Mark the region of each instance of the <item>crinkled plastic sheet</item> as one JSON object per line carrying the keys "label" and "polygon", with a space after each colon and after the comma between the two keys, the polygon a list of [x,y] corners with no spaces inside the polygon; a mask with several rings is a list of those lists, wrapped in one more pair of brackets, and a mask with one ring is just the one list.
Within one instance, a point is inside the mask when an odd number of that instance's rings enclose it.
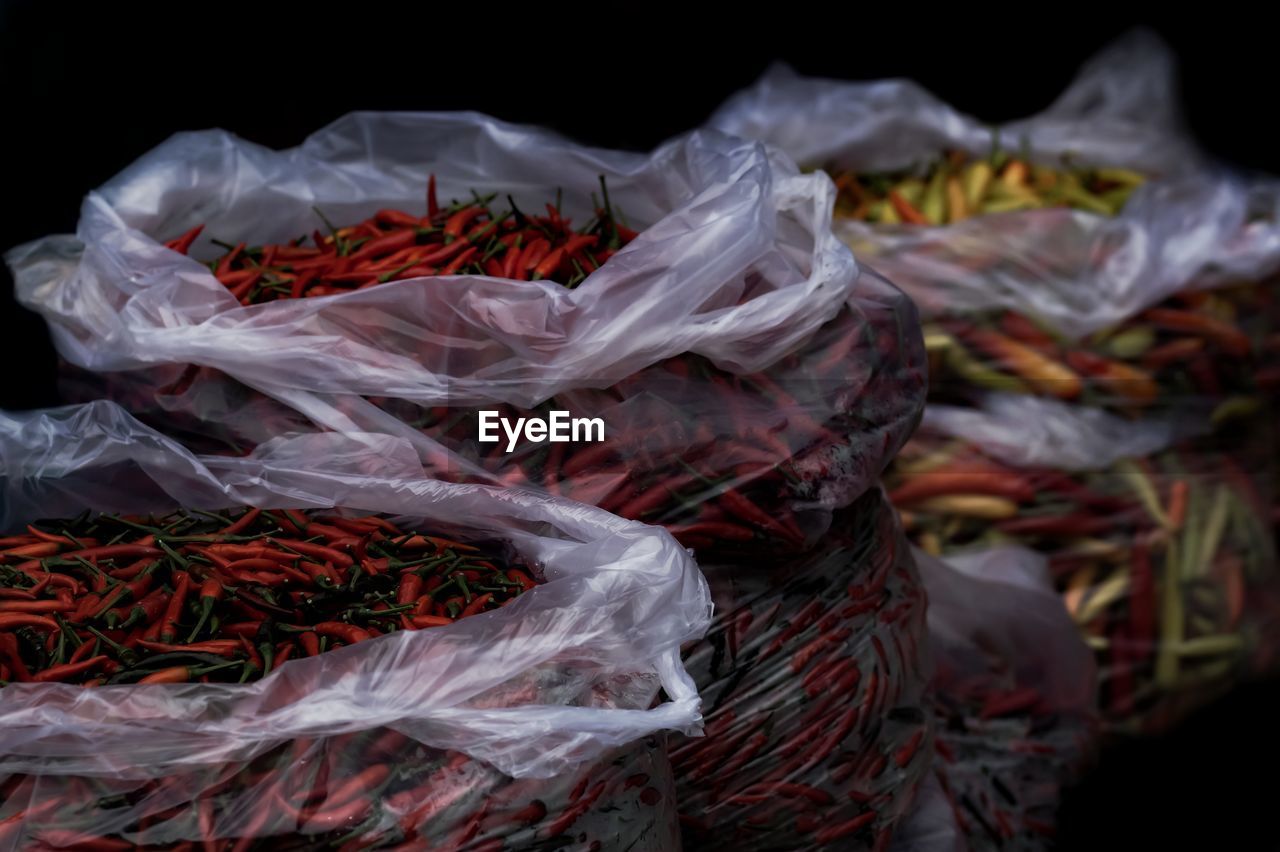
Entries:
{"label": "crinkled plastic sheet", "polygon": [[[544,488],[634,519],[666,525],[681,542],[700,550],[755,552],[760,546],[787,553],[816,544],[831,522],[831,511],[850,502],[876,483],[885,465],[914,429],[923,402],[925,366],[916,316],[910,301],[878,275],[863,274],[852,300],[804,344],[759,373],[739,375],[717,369],[704,357],[686,354],[655,364],[603,389],[582,388],[561,392],[535,409],[510,406],[423,405],[383,395],[363,397],[276,390],[277,400],[211,368],[170,366],[97,374],[69,366],[64,387],[82,398],[107,395],[163,431],[216,452],[240,452],[281,434],[312,431],[379,432],[403,437],[417,449],[430,476],[451,481],[486,482]],[[480,408],[497,412],[509,421],[567,410],[575,418],[600,418],[607,445],[519,441],[512,450],[504,433],[496,444],[478,442]],[[744,496],[771,519],[766,524],[726,496],[728,489]],[[737,524],[740,541],[727,532],[708,535],[709,525]]]}
{"label": "crinkled plastic sheet", "polygon": [[[0,770],[147,779],[205,764],[251,760],[273,746],[296,738],[331,737],[387,726],[433,748],[459,750],[510,775],[543,777],[562,772],[661,729],[697,730],[700,721],[697,692],[678,659],[680,645],[702,634],[711,613],[707,586],[688,555],[666,532],[616,518],[596,509],[551,497],[426,480],[412,452],[389,437],[318,435],[273,441],[245,459],[197,457],[132,420],[113,404],[101,404],[0,418],[4,529],[41,517],[75,514],[83,509],[134,512],[184,506],[340,507],[507,540],[544,574],[545,583],[508,607],[435,630],[399,633],[313,658],[295,660],[257,684],[82,688],[55,684],[6,686],[0,702]],[[613,683],[644,685],[638,704],[616,708],[595,706],[589,696]],[[649,700],[660,685],[670,699],[649,709]]]}
{"label": "crinkled plastic sheet", "polygon": [[[1179,113],[1172,55],[1154,35],[1138,31],[1118,41],[1087,63],[1071,86],[1043,113],[999,127],[1000,140],[1009,150],[1026,150],[1034,162],[1054,163],[1065,158],[1081,164],[1129,168],[1153,176],[1114,219],[1067,209],[1042,209],[975,217],[946,227],[887,226],[839,219],[835,228],[863,261],[879,270],[915,299],[925,317],[1008,307],[1037,318],[1075,338],[1119,322],[1177,290],[1264,278],[1280,264],[1280,181],[1240,176],[1206,160],[1196,148]],[[803,165],[875,171],[903,169],[953,149],[984,157],[992,145],[991,127],[948,106],[912,82],[897,80],[857,83],[800,77],[786,67],[774,66],[752,87],[731,97],[710,119],[708,126],[779,147]]]}
{"label": "crinkled plastic sheet", "polygon": [[980,399],[975,407],[928,405],[922,426],[929,434],[964,439],[1003,462],[1019,466],[1056,468],[1068,471],[1086,471],[1104,468],[1123,459],[1153,455],[1183,438],[1194,437],[1200,430],[1199,424],[1165,418],[1128,420],[1100,409],[1081,407],[1055,400],[993,392]]}
{"label": "crinkled plastic sheet", "polygon": [[[9,252],[20,301],[49,320],[58,351],[72,363],[92,370],[116,370],[170,363],[211,366],[261,389],[386,395],[425,404],[507,403],[530,406],[569,388],[605,386],[673,354],[697,352],[725,369],[752,373],[778,360],[831,319],[854,292],[857,265],[830,229],[832,183],[823,175],[801,175],[785,156],[754,143],[703,130],[672,141],[648,156],[583,148],[550,133],[473,114],[354,113],[316,133],[297,149],[274,152],[219,131],[177,134],[85,200],[76,237],[53,236]],[[291,239],[316,227],[315,206],[336,222],[354,221],[386,207],[421,209],[428,173],[436,173],[443,198],[498,191],[535,210],[565,190],[565,213],[582,221],[600,174],[607,178],[611,200],[642,233],[577,288],[472,275],[403,280],[343,295],[242,307],[203,265],[161,244],[197,224],[208,226],[191,254],[210,255],[208,238],[256,243]]]}
{"label": "crinkled plastic sheet", "polygon": [[[648,736],[554,777],[515,779],[458,752],[425,746],[385,727],[332,737],[292,739],[250,760],[208,765],[156,780],[55,775],[13,775],[0,778],[0,848],[182,849],[194,841],[206,848],[259,850],[436,848],[461,850],[546,848],[581,850],[625,848],[666,852],[679,844],[672,777],[662,736]],[[365,779],[368,787],[353,797],[348,784]]]}
{"label": "crinkled plastic sheet", "polygon": [[910,809],[918,784],[929,774],[933,725],[923,688],[928,677],[924,594],[908,547],[880,490],[874,490],[837,515],[832,529],[815,550],[802,556],[703,562],[719,612],[706,638],[688,647],[684,659],[702,694],[707,723],[706,738],[673,742],[672,757],[688,849],[880,849]]}
{"label": "crinkled plastic sheet", "polygon": [[935,774],[952,808],[954,824],[967,850],[1038,850],[1051,845],[1062,789],[1077,780],[1092,758],[1097,744],[1096,670],[1093,658],[1053,589],[1044,556],[1022,548],[1005,547],[954,555],[943,561],[918,551],[914,553],[929,600],[928,625],[936,672],[931,683],[936,732]]}

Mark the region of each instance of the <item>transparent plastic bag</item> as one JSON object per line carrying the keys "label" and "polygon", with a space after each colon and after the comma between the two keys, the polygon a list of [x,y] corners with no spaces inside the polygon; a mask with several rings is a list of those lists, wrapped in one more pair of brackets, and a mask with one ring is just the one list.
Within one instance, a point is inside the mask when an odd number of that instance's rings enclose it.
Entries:
{"label": "transparent plastic bag", "polygon": [[701,740],[673,741],[672,755],[687,848],[704,849],[881,849],[911,806],[917,787],[930,767],[932,733],[924,687],[928,676],[924,594],[908,548],[881,492],[876,489],[837,514],[833,528],[818,547],[804,555],[703,563],[719,613],[706,638],[686,648],[685,661],[703,696],[708,735]]}
{"label": "transparent plastic bag", "polygon": [[[1109,423],[1106,427],[1073,431],[1061,407],[1048,400],[1016,398],[973,411],[939,407],[886,474],[886,484],[912,541],[928,552],[948,557],[1001,544],[1017,543],[1046,556],[1055,587],[1098,659],[1103,724],[1113,733],[1160,732],[1241,679],[1273,670],[1280,647],[1280,624],[1274,616],[1280,583],[1270,519],[1273,515],[1274,424],[1251,422],[1201,438],[1147,444],[1149,423]],[[1125,456],[1123,446],[1141,454]]]}
{"label": "transparent plastic bag", "polygon": [[[171,363],[210,366],[264,389],[276,387],[317,392],[391,395],[424,404],[536,403],[567,388],[604,386],[669,356],[694,351],[726,369],[751,373],[777,360],[835,315],[854,291],[856,263],[830,231],[831,184],[822,176],[801,176],[787,159],[757,144],[703,131],[672,141],[648,156],[583,148],[550,133],[471,114],[355,113],[314,134],[299,148],[275,153],[219,131],[177,134],[86,199],[76,237],[52,236],[8,253],[21,302],[47,318],[62,357],[89,370],[117,370]],[[317,227],[316,207],[334,222],[356,221],[386,207],[419,210],[428,173],[436,174],[442,196],[508,192],[525,208],[538,209],[564,188],[566,216],[587,213],[586,196],[604,175],[613,201],[642,232],[577,288],[472,275],[410,279],[338,296],[287,300],[243,308],[201,263],[164,247],[163,242],[202,222],[207,231],[190,251],[198,256],[211,238],[254,243],[290,240]]]}
{"label": "transparent plastic bag", "polygon": [[[462,753],[425,746],[389,729],[376,728],[359,734],[290,740],[250,760],[221,763],[149,780],[57,774],[12,774],[0,779],[0,848],[187,848],[196,840],[220,849],[312,849],[327,845],[343,849],[437,848],[462,850],[540,848],[544,843],[580,850],[626,848],[664,852],[679,845],[672,777],[662,737],[654,735],[608,752],[578,768],[549,778],[514,778]],[[351,783],[368,785],[353,794]]]}
{"label": "transparent plastic bag", "polygon": [[[106,402],[40,413],[0,415],[0,519],[7,530],[31,520],[89,509],[132,513],[189,506],[333,507],[390,514],[408,522],[506,541],[541,572],[544,582],[508,606],[443,628],[396,633],[315,657],[290,661],[258,683],[83,688],[64,684],[9,684],[0,693],[1,838],[11,845],[113,836],[103,843],[241,838],[242,844],[331,841],[361,826],[356,849],[427,839],[477,849],[502,837],[586,847],[613,837],[664,848],[676,829],[659,732],[700,727],[697,691],[678,658],[681,644],[701,635],[710,617],[710,594],[686,552],[664,532],[557,498],[427,480],[411,448],[383,435],[312,435],[274,441],[245,458],[196,457]],[[294,816],[262,803],[302,774],[311,759],[339,773],[387,772],[388,784],[357,805],[325,798],[325,786],[293,791]],[[216,828],[210,835],[200,809],[213,808]],[[265,779],[281,760],[299,769]]]}
{"label": "transparent plastic bag", "polygon": [[[214,133],[179,136],[143,159],[87,202],[78,237],[42,240],[8,255],[27,303],[44,313],[70,369],[100,371],[100,380],[71,377],[80,400],[103,392],[167,433],[241,452],[286,431],[382,432],[412,441],[431,476],[452,481],[537,485],[644,521],[664,523],[689,545],[785,550],[814,545],[837,509],[866,491],[915,425],[922,402],[924,359],[914,307],[895,287],[873,273],[859,276],[849,253],[830,233],[830,183],[822,176],[800,176],[782,155],[708,131],[669,143],[649,157],[586,151],[557,139],[474,116],[356,116],[319,133],[298,151],[270,153]],[[576,288],[462,275],[397,281],[349,294],[240,307],[204,269],[145,236],[191,225],[190,199],[208,195],[197,214],[214,231],[253,241],[275,239],[304,225],[317,201],[339,222],[385,205],[417,205],[420,176],[436,167],[445,189],[526,187],[520,203],[560,183],[580,187],[594,171],[606,173],[613,203],[649,227]],[[601,422],[606,441],[571,445],[479,443],[478,416],[487,409],[513,419],[558,410]],[[295,180],[282,198],[264,198],[262,185],[283,175]],[[216,180],[248,163],[255,174],[224,192]],[[264,223],[259,203],[295,224]]]}
{"label": "transparent plastic bag", "polygon": [[1093,757],[1097,744],[1096,671],[1093,659],[1050,584],[1045,557],[1025,549],[1006,547],[957,555],[942,561],[917,551],[915,555],[929,599],[929,639],[936,669],[931,683],[936,732],[935,774],[952,807],[955,826],[967,849],[1042,849],[1051,844],[1062,789],[1078,779]]}
{"label": "transparent plastic bag", "polygon": [[[1172,56],[1153,35],[1137,31],[1092,58],[1061,97],[1043,113],[997,128],[1001,143],[1032,164],[1123,168],[1148,176],[1114,217],[1077,209],[1043,208],[976,216],[942,227],[866,223],[847,217],[834,225],[858,256],[904,289],[916,302],[925,318],[1007,309],[1032,317],[1069,338],[1078,338],[1126,320],[1177,291],[1265,278],[1280,264],[1280,182],[1242,177],[1208,162],[1197,150],[1179,114]],[[914,83],[897,80],[857,83],[803,78],[782,67],[772,67],[756,85],[730,98],[707,123],[713,128],[776,145],[803,165],[881,173],[908,169],[953,150],[984,158],[993,148],[992,128],[945,105]]]}
{"label": "transparent plastic bag", "polygon": [[607,388],[567,391],[532,409],[498,405],[488,408],[513,423],[519,418],[548,418],[556,410],[601,420],[605,442],[557,444],[479,440],[480,410],[464,406],[422,406],[394,398],[286,393],[279,402],[213,369],[166,367],[98,374],[65,365],[63,389],[81,399],[108,396],[154,427],[208,451],[240,453],[277,435],[326,429],[339,432],[381,432],[405,438],[417,449],[430,476],[444,480],[534,487],[600,506],[624,517],[664,525],[685,545],[722,554],[768,549],[784,553],[814,546],[829,526],[832,512],[870,488],[918,421],[925,370],[909,302],[883,280],[864,275],[857,314],[852,306],[825,325],[807,344],[760,373],[739,375],[719,370],[699,356],[683,355],[647,368]]}

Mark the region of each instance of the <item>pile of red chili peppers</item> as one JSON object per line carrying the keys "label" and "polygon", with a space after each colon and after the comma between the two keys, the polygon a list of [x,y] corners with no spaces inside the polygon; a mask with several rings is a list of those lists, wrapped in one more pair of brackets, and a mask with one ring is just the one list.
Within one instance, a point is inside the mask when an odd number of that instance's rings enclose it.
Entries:
{"label": "pile of red chili peppers", "polygon": [[[603,176],[600,180],[603,202],[594,201],[595,217],[579,230],[573,230],[571,220],[561,215],[561,199],[546,204],[546,215],[526,215],[508,195],[508,208],[495,213],[490,205],[497,195],[479,196],[440,207],[434,175],[429,178],[426,216],[385,208],[359,224],[334,228],[317,209],[329,232],[313,231],[309,248],[305,236],[284,245],[219,244],[228,251],[208,265],[213,274],[244,305],[287,299],[340,294],[393,281],[423,277],[474,274],[517,280],[550,280],[573,289],[638,234],[624,224],[610,201]],[[204,228],[202,224],[165,245],[185,255]]]}
{"label": "pile of red chili peppers", "polygon": [[195,682],[246,682],[264,677],[291,658],[310,656],[395,631],[437,627],[504,605],[536,584],[529,571],[490,549],[399,528],[381,517],[349,518],[291,510],[273,512],[249,508],[236,516],[184,511],[161,517],[82,516],[70,521],[28,526],[27,533],[0,539],[0,682],[71,683],[85,686]]}

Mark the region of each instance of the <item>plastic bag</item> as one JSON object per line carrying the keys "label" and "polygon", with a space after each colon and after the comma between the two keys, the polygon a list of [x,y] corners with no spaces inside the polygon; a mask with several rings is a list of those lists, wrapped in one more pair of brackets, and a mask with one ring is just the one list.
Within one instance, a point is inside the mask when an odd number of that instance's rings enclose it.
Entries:
{"label": "plastic bag", "polygon": [[[67,515],[87,508],[135,513],[186,504],[195,506],[340,507],[507,541],[543,572],[545,582],[502,609],[433,630],[392,634],[353,647],[291,662],[256,684],[81,688],[60,684],[9,684],[0,695],[1,838],[8,844],[67,843],[99,834],[148,844],[230,837],[275,848],[334,840],[355,830],[359,848],[410,841],[470,844],[555,842],[575,846],[635,842],[668,849],[675,825],[661,731],[696,729],[700,721],[697,691],[678,658],[680,645],[702,634],[711,615],[708,589],[685,551],[663,532],[555,498],[426,480],[412,450],[387,436],[315,435],[273,441],[246,458],[197,457],[136,422],[110,403],[0,418],[0,515],[4,530],[39,516]],[[347,773],[386,773],[362,806],[322,796],[291,812],[277,807],[285,782],[318,775],[347,778]],[[668,700],[653,704],[659,688]]]}
{"label": "plastic bag", "polygon": [[105,395],[128,406],[141,420],[209,451],[242,452],[277,435],[323,428],[343,432],[382,432],[403,437],[417,448],[430,475],[444,480],[538,487],[603,507],[622,516],[665,525],[683,544],[705,550],[753,552],[762,547],[783,552],[813,546],[828,527],[833,509],[847,504],[872,484],[917,422],[925,368],[913,333],[910,303],[881,279],[864,275],[857,307],[845,309],[802,347],[761,373],[737,377],[692,354],[670,359],[601,390],[580,389],[559,394],[533,410],[502,405],[489,409],[513,423],[522,418],[544,418],[558,410],[601,421],[605,442],[572,444],[479,442],[479,410],[463,406],[419,406],[403,400],[286,392],[280,403],[210,368],[177,366],[99,374],[67,367],[63,389],[82,399]]}
{"label": "plastic bag", "polygon": [[688,849],[880,849],[907,812],[930,764],[932,732],[923,690],[929,671],[924,637],[925,598],[908,548],[881,492],[876,489],[837,515],[833,529],[816,550],[802,556],[702,562],[719,612],[707,637],[686,649],[685,661],[703,696],[708,736],[673,744],[672,757]]}
{"label": "plastic bag", "polygon": [[[218,131],[177,134],[86,199],[76,237],[51,237],[10,251],[20,301],[48,318],[60,353],[74,364],[97,371],[172,363],[211,366],[257,386],[339,393],[392,395],[420,403],[461,405],[498,402],[530,406],[571,387],[601,387],[672,355],[693,351],[728,369],[750,373],[772,363],[833,317],[853,292],[856,268],[850,253],[829,233],[831,185],[823,176],[801,176],[790,162],[758,145],[703,131],[666,144],[649,156],[582,148],[543,130],[514,126],[474,114],[357,113],[342,118],[291,151],[273,152]],[[419,209],[428,173],[437,174],[442,195],[509,192],[522,207],[539,208],[564,188],[566,215],[587,213],[586,196],[604,175],[614,203],[644,230],[578,288],[475,276],[410,279],[334,297],[285,301],[243,308],[201,263],[163,247],[161,242],[204,222],[207,233],[228,241],[284,242],[316,227],[316,207],[334,222],[354,221],[385,207]],[[205,235],[191,251],[208,249]]]}
{"label": "plastic bag", "polygon": [[[245,450],[285,431],[383,432],[411,440],[431,475],[445,480],[543,486],[628,516],[666,525],[690,545],[789,551],[816,543],[835,510],[865,492],[914,426],[922,403],[924,359],[913,306],[894,286],[874,274],[862,275],[829,230],[830,184],[823,176],[799,176],[785,157],[709,132],[671,142],[649,157],[585,151],[547,136],[471,116],[357,116],[318,133],[299,151],[272,154],[216,134],[179,137],[146,157],[86,203],[80,239],[51,238],[10,253],[23,295],[52,322],[61,352],[74,367],[111,371],[79,393],[105,392],[167,432]],[[195,163],[176,172],[210,197],[198,213],[214,229],[254,241],[300,229],[318,199],[338,221],[386,204],[417,204],[415,176],[438,167],[447,187],[530,187],[527,194],[586,183],[587,167],[607,174],[614,204],[650,226],[577,288],[464,276],[394,282],[342,296],[283,301],[243,308],[225,304],[225,288],[142,234],[186,228],[190,190],[173,176],[179,155]],[[494,411],[512,421],[554,410],[601,423],[603,443],[566,445],[478,441],[480,411]],[[295,217],[289,231],[261,219],[259,181],[213,196],[214,178],[252,161],[265,180],[285,174],[298,181],[287,200],[272,198],[267,208]]]}
{"label": "plastic bag", "polygon": [[1045,557],[1020,548],[1005,547],[959,555],[942,561],[916,551],[915,555],[929,599],[929,637],[936,670],[931,683],[936,732],[935,774],[954,811],[954,822],[966,849],[1041,849],[1050,844],[1063,787],[1077,780],[1094,755],[1098,730],[1095,704],[1096,669],[1091,655],[1051,587]]}
{"label": "plastic bag", "polygon": [[[1264,278],[1280,264],[1280,183],[1267,179],[1244,179],[1209,163],[1196,149],[1177,110],[1172,56],[1155,37],[1140,31],[1118,41],[1089,62],[1062,96],[1043,113],[999,128],[999,139],[1034,163],[1067,163],[1128,168],[1155,178],[1137,189],[1117,217],[1066,209],[1036,209],[973,217],[946,227],[872,225],[848,219],[837,220],[836,229],[863,261],[875,267],[914,298],[925,318],[1006,309],[1027,315],[1074,339],[1123,321],[1177,291]],[[991,128],[954,110],[911,82],[894,80],[860,83],[804,78],[776,65],[755,86],[732,97],[708,121],[711,127],[778,146],[803,165],[851,168],[865,173],[905,169],[952,149],[983,157],[993,148]]]}
{"label": "plastic bag", "polygon": [[[940,408],[904,450],[886,477],[890,498],[902,514],[909,538],[928,552],[947,556],[1004,543],[1019,543],[1046,556],[1055,586],[1098,659],[1103,722],[1112,733],[1159,732],[1243,677],[1265,673],[1276,664],[1280,627],[1274,615],[1280,581],[1269,519],[1273,514],[1274,427],[1257,424],[1163,447],[1132,443],[1150,423],[1112,423],[1106,428],[1072,432],[1051,400],[998,400],[981,412]],[[1118,458],[1111,445],[1129,446],[1142,455]],[[1018,427],[1027,441],[1010,434],[1009,412],[1016,411]]]}

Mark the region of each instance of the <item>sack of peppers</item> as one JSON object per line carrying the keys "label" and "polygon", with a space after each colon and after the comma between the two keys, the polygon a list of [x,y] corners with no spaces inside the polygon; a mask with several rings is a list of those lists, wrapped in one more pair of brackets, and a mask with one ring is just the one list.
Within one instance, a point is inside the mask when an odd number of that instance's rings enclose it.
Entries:
{"label": "sack of peppers", "polygon": [[859,256],[911,294],[922,314],[930,367],[928,426],[898,459],[886,482],[913,541],[937,555],[1015,542],[1046,555],[1067,608],[1098,657],[1102,717],[1110,732],[1159,731],[1244,675],[1268,669],[1279,646],[1268,610],[1280,589],[1274,550],[1276,448],[1271,401],[1280,382],[1279,288],[1272,277],[1280,264],[1280,183],[1231,173],[1202,156],[1181,124],[1170,57],[1154,37],[1137,32],[1099,54],[1047,111],[994,130],[956,112],[911,83],[852,84],[802,78],[779,68],[720,108],[710,126],[777,144],[801,162],[829,171],[838,190],[834,225]]}
{"label": "sack of peppers", "polygon": [[284,440],[245,459],[197,458],[104,402],[94,406],[0,419],[0,448],[10,464],[1,483],[7,535],[0,544],[0,848],[150,849],[593,848],[668,849],[679,840],[672,777],[663,741],[665,730],[693,731],[699,723],[697,694],[679,659],[680,646],[704,632],[711,608],[706,585],[687,554],[667,534],[565,501],[466,486],[386,476],[414,459],[391,438],[326,435]]}

